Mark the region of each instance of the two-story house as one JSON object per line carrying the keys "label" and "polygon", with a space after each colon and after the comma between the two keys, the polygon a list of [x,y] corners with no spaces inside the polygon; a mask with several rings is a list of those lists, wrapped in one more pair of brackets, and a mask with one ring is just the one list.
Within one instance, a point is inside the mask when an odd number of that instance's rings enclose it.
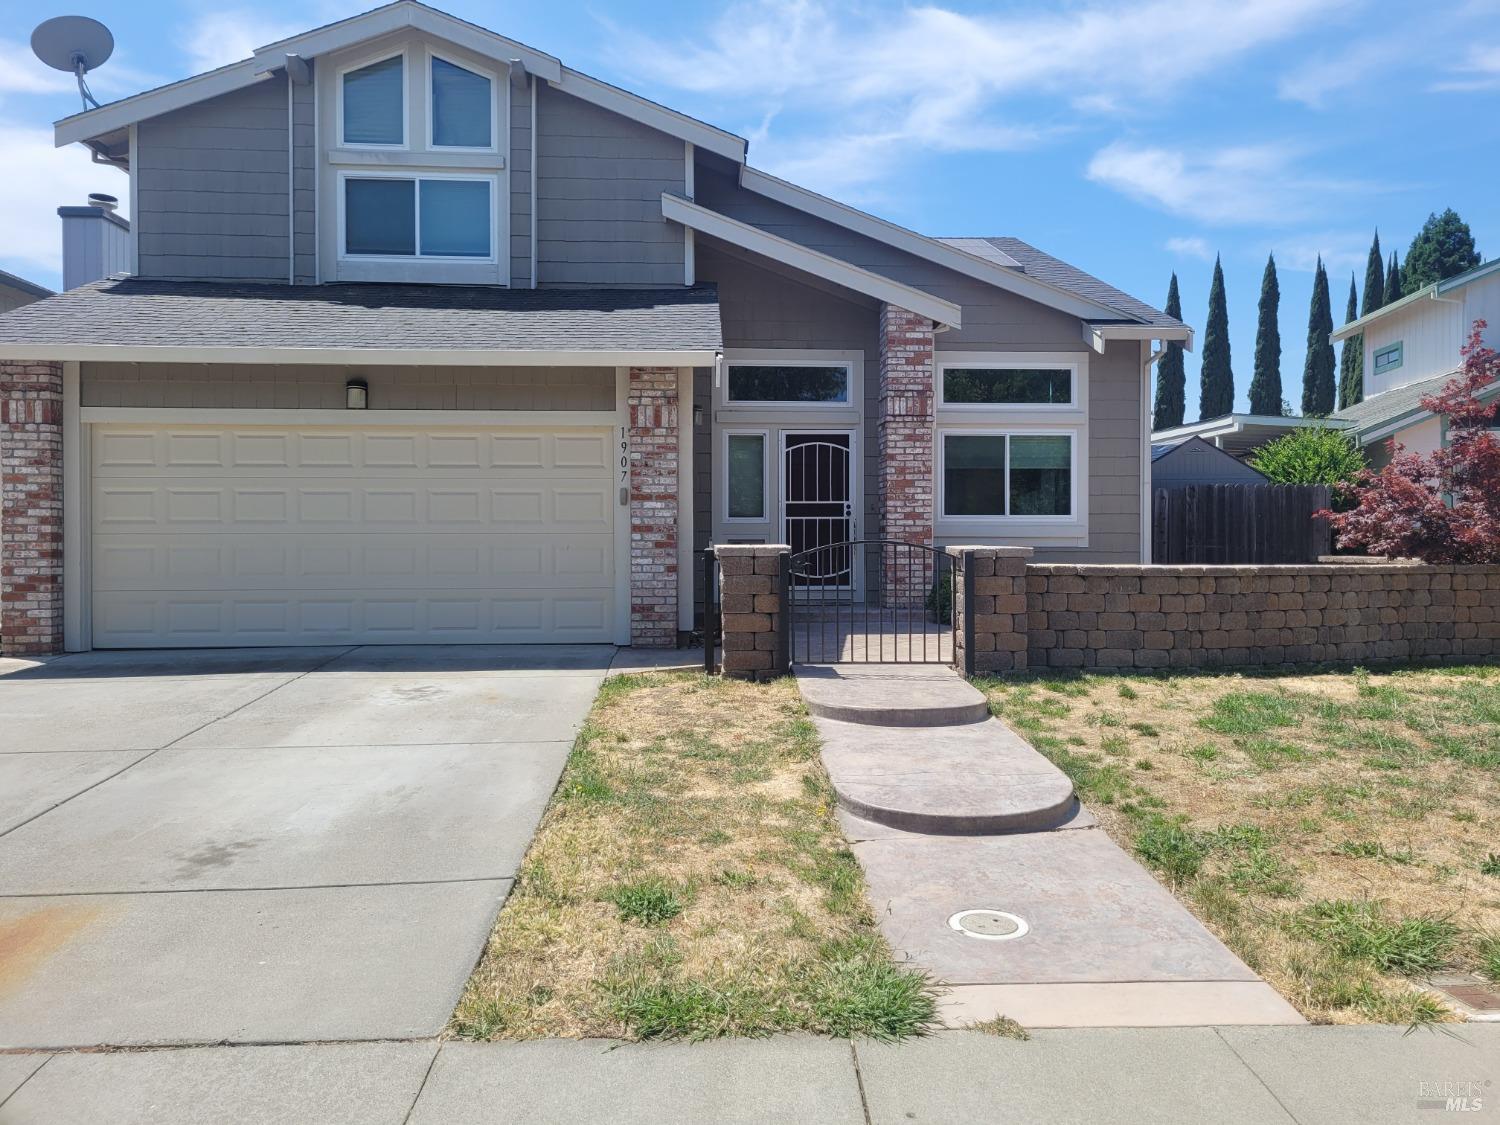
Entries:
{"label": "two-story house", "polygon": [[[578,72],[553,56],[410,0],[263,46],[247,60],[67,118],[55,126],[58,144],[80,143],[130,173],[127,269],[0,318],[6,537],[4,642],[10,650],[337,643],[593,641],[670,645],[695,622],[693,551],[711,542],[789,542],[799,548],[876,536],[927,543],[1026,543],[1043,559],[1139,563],[1148,547],[1148,385],[1162,341],[1192,342],[1186,325],[1013,237],[928,238],[750,167],[746,140]],[[853,597],[877,597],[881,574],[849,574]]]}

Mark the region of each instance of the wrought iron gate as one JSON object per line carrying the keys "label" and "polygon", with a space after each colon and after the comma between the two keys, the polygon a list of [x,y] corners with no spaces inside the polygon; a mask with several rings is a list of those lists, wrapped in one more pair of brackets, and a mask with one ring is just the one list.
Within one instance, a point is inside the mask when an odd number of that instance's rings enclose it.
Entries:
{"label": "wrought iron gate", "polygon": [[893,540],[845,540],[794,551],[790,561],[790,586],[787,611],[791,658],[794,663],[883,663],[952,664],[955,650],[953,601],[955,560],[936,547]]}

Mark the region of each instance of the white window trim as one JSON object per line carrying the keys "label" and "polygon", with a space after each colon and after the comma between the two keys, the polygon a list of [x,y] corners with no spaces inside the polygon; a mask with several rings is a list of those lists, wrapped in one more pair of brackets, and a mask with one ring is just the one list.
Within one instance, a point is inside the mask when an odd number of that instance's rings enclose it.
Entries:
{"label": "white window trim", "polygon": [[[1087,414],[1088,355],[1084,353],[1007,352],[938,352],[935,357],[936,406],[941,411],[968,414],[985,413],[1007,417],[1014,414]],[[1071,373],[1071,401],[1064,403],[948,403],[944,396],[945,373],[949,368],[1050,369],[1068,369]]]}
{"label": "white window trim", "polygon": [[[770,430],[763,428],[728,428],[723,431],[722,453],[724,470],[722,476],[722,522],[731,525],[762,525],[772,522],[772,502],[770,484],[770,461],[771,455]],[[762,488],[762,513],[760,517],[735,517],[730,515],[730,477],[731,461],[729,455],[730,437],[757,436],[762,439],[762,461],[761,466]]]}
{"label": "white window trim", "polygon": [[[1373,349],[1372,354],[1372,374],[1382,375],[1388,372],[1400,369],[1404,363],[1404,340],[1398,340]],[[1388,363],[1382,366],[1380,362],[1380,356],[1384,353],[1393,351],[1397,354],[1395,363]]]}
{"label": "white window trim", "polygon": [[[491,154],[499,152],[500,137],[503,131],[500,126],[501,105],[499,76],[493,72],[467,63],[430,48],[426,53],[425,71],[426,133],[426,148],[435,153],[460,153]],[[438,60],[488,80],[490,84],[490,145],[480,147],[440,145],[435,141],[435,103],[432,62]]]}
{"label": "white window trim", "polygon": [[[337,172],[337,253],[339,262],[384,263],[464,263],[479,265],[496,265],[499,259],[499,225],[496,213],[500,178],[497,174],[414,171],[406,169],[354,170],[342,169]],[[482,181],[489,185],[490,222],[489,227],[490,248],[488,256],[425,255],[421,253],[421,231],[420,180]],[[348,253],[346,231],[346,182],[351,179],[410,180],[414,185],[415,252],[411,255],[369,255]]]}
{"label": "white window trim", "polygon": [[[410,110],[410,59],[408,50],[404,46],[397,50],[380,52],[338,68],[335,75],[336,106],[335,106],[338,147],[358,151],[392,152],[410,150],[409,122]],[[347,141],[344,136],[345,117],[344,110],[344,79],[347,74],[397,57],[402,59],[401,104],[400,122],[402,141],[398,144],[390,144]]]}
{"label": "white window trim", "polygon": [[[937,504],[938,518],[945,523],[979,526],[1013,526],[1025,524],[1060,526],[1081,524],[1085,519],[1079,505],[1080,461],[1080,447],[1086,436],[1083,431],[1073,428],[1048,428],[1017,426],[993,428],[940,428],[936,435],[938,447],[936,461],[938,492]],[[1007,509],[1010,505],[1011,438],[1019,436],[1064,436],[1070,438],[1070,513],[1066,515],[956,515],[948,513],[946,506],[946,442],[949,436],[970,437],[1003,437],[1007,438],[1003,498]]]}
{"label": "white window trim", "polygon": [[[716,404],[724,408],[736,411],[766,411],[778,414],[801,411],[821,412],[862,411],[863,395],[863,358],[861,353],[798,350],[778,351],[730,351],[725,352],[722,377],[715,391]],[[729,397],[729,371],[736,366],[844,367],[847,373],[846,400],[833,402],[807,402],[764,400],[736,400]]]}

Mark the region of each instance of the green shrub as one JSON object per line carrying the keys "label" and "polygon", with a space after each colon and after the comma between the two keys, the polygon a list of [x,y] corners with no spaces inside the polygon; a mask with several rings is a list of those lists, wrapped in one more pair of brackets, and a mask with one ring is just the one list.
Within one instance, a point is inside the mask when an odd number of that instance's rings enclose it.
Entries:
{"label": "green shrub", "polygon": [[1314,426],[1296,429],[1257,450],[1249,459],[1249,464],[1276,484],[1324,484],[1335,488],[1335,502],[1345,495],[1360,472],[1366,468],[1365,458],[1357,443],[1343,431],[1324,426]]}

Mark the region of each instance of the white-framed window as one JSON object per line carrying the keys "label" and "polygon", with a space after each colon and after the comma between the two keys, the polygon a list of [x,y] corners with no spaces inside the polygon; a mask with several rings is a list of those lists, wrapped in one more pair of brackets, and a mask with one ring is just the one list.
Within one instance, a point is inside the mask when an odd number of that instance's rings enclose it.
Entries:
{"label": "white-framed window", "polygon": [[350,148],[406,148],[407,94],[406,86],[407,58],[405,50],[379,59],[345,67],[337,75],[337,106],[339,145]]}
{"label": "white-framed window", "polygon": [[724,435],[724,520],[728,523],[759,523],[769,520],[769,430],[725,430]]}
{"label": "white-framed window", "polygon": [[431,148],[458,151],[493,152],[497,149],[496,106],[495,92],[498,80],[494,73],[466,65],[429,51],[427,82],[427,118],[428,142]]}
{"label": "white-framed window", "polygon": [[1373,356],[1373,373],[1379,374],[1400,368],[1404,361],[1402,340],[1376,349]]}
{"label": "white-framed window", "polygon": [[1082,364],[1015,356],[1007,357],[967,356],[961,359],[938,359],[936,378],[939,405],[946,408],[977,411],[1050,410],[1077,410],[1081,404]]}
{"label": "white-framed window", "polygon": [[786,359],[772,356],[730,360],[724,365],[724,400],[727,405],[763,408],[812,408],[847,407],[858,404],[858,390],[854,364],[848,360]]}
{"label": "white-framed window", "polygon": [[939,483],[941,516],[948,520],[1075,522],[1078,518],[1078,452],[1081,435],[1075,430],[1007,429],[951,429],[939,431]]}
{"label": "white-framed window", "polygon": [[496,253],[494,213],[498,179],[494,176],[431,173],[403,174],[341,172],[339,176],[339,247],[341,260],[436,260],[494,262]]}

